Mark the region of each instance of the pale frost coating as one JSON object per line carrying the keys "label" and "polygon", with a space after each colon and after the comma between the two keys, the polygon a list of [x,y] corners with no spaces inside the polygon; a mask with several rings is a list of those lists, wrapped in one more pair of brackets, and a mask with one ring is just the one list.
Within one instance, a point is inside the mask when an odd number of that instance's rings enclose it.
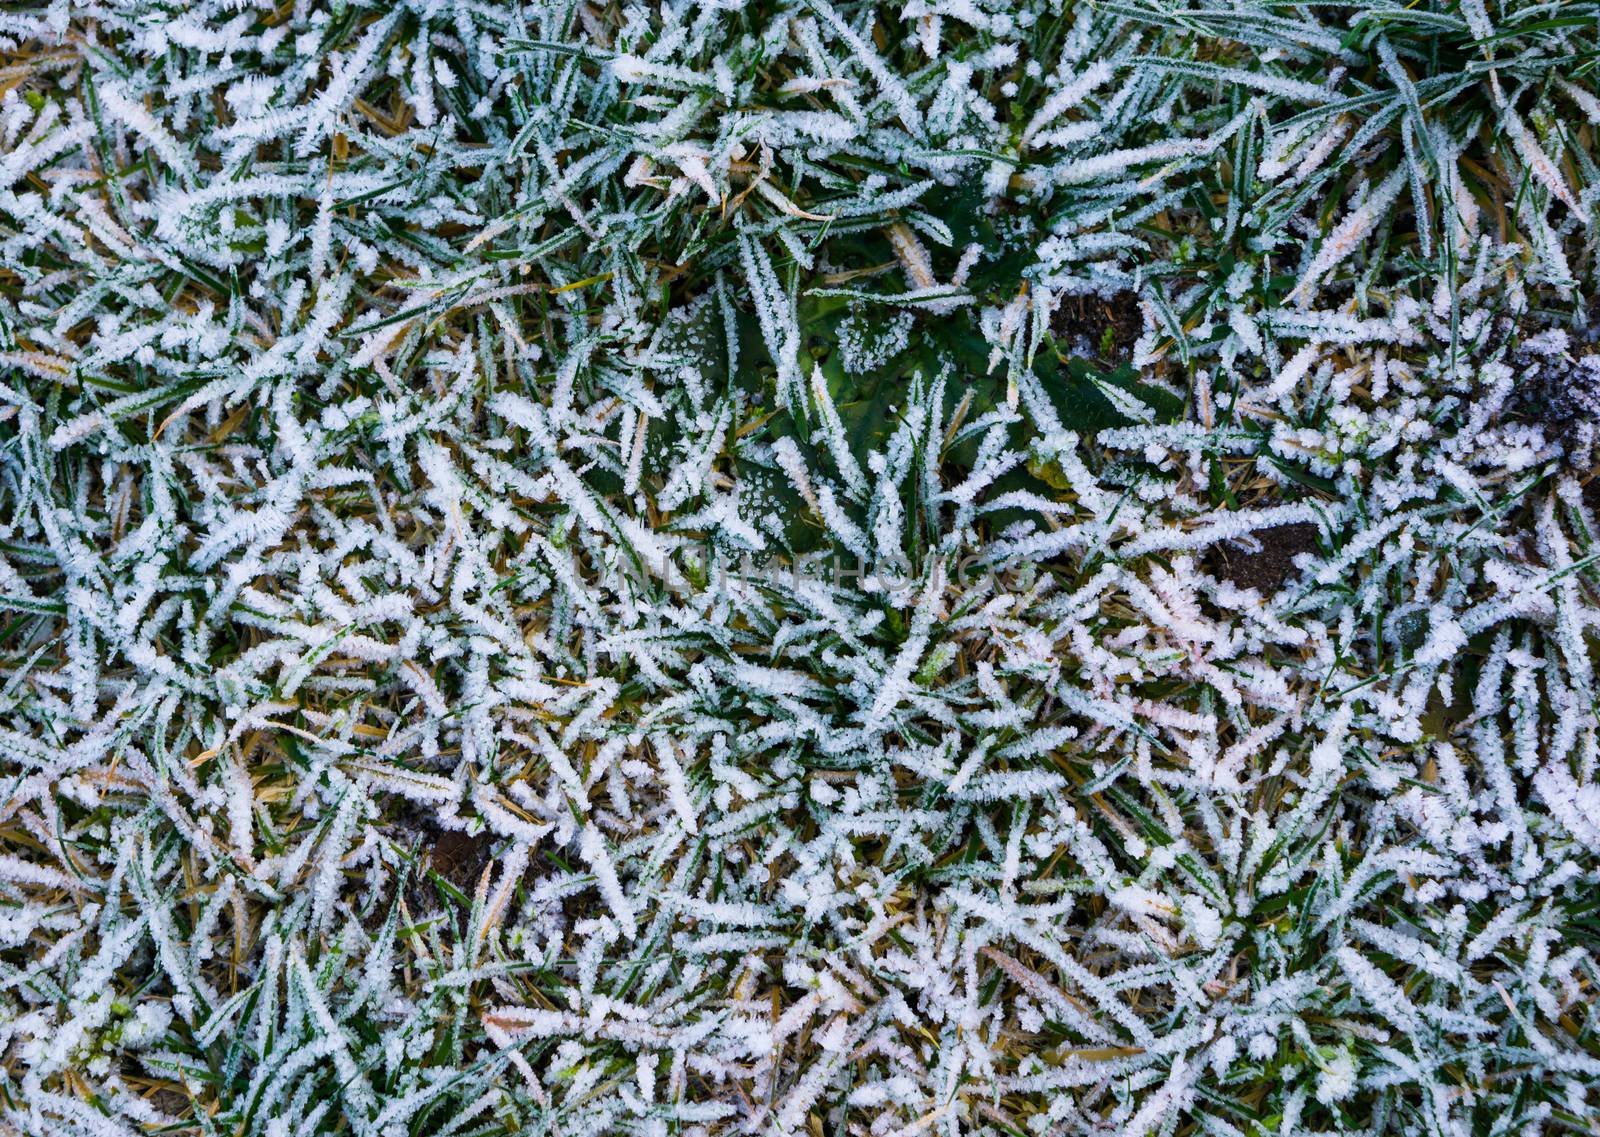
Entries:
{"label": "pale frost coating", "polygon": [[1600,620],[1595,120],[1593,5],[1375,4],[1352,9],[937,0],[679,5],[416,2],[338,6],[15,4],[0,16],[0,1056],[3,1134],[1033,1134],[1502,1134],[1587,1130],[1599,1081],[1592,910],[1600,829],[1594,662]]}

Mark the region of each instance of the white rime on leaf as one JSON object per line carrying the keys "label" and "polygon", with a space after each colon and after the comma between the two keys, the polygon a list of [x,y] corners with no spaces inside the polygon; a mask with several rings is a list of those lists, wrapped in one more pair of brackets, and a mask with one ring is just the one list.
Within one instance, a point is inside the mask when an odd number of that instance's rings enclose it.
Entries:
{"label": "white rime on leaf", "polygon": [[1351,256],[1377,225],[1404,185],[1406,177],[1405,170],[1396,170],[1375,188],[1371,189],[1358,207],[1350,211],[1323,241],[1316,255],[1304,271],[1289,297],[1304,306],[1309,304],[1316,288],[1330,272]]}

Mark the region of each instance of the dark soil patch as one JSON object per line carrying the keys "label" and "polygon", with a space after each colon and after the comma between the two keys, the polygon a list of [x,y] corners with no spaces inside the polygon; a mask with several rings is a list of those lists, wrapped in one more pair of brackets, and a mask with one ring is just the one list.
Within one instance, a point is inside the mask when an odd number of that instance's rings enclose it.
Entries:
{"label": "dark soil patch", "polygon": [[1512,363],[1522,371],[1522,377],[1512,399],[1513,406],[1526,417],[1541,424],[1557,436],[1565,435],[1581,424],[1593,424],[1600,415],[1600,352],[1575,357],[1513,358]]}
{"label": "dark soil patch", "polygon": [[[1600,433],[1600,352],[1593,347],[1600,338],[1600,297],[1590,299],[1583,317],[1567,328],[1569,338],[1566,350],[1559,352],[1529,350],[1525,343],[1514,346],[1505,359],[1517,376],[1506,410],[1520,419],[1542,426],[1547,437],[1567,447],[1569,461],[1582,462]],[[1520,325],[1521,340],[1530,340],[1544,328],[1529,318]]]}
{"label": "dark soil patch", "polygon": [[1585,309],[1585,326],[1579,333],[1577,337],[1582,343],[1600,343],[1600,293],[1588,299]]}
{"label": "dark soil patch", "polygon": [[1313,523],[1297,522],[1257,531],[1254,535],[1260,546],[1259,551],[1251,552],[1237,543],[1223,542],[1214,548],[1209,558],[1211,571],[1217,578],[1228,581],[1242,588],[1256,589],[1264,598],[1278,592],[1295,572],[1294,558],[1303,553],[1315,553],[1318,548],[1318,529]]}
{"label": "dark soil patch", "polygon": [[189,1096],[167,1088],[160,1088],[147,1095],[147,1099],[154,1108],[167,1115],[181,1120],[190,1113],[191,1101]]}
{"label": "dark soil patch", "polygon": [[404,892],[406,906],[413,918],[450,906],[448,887],[470,899],[484,870],[492,861],[495,839],[488,831],[473,836],[463,831],[441,829],[419,809],[408,806],[397,813],[385,828],[389,838],[402,848],[416,850],[416,861],[411,870]]}
{"label": "dark soil patch", "polygon": [[1109,299],[1092,295],[1063,297],[1052,316],[1051,329],[1061,347],[1072,353],[1093,355],[1105,359],[1119,359],[1129,355],[1143,328],[1141,311],[1136,296],[1131,292],[1121,292]]}
{"label": "dark soil patch", "polygon": [[476,836],[457,831],[445,831],[438,834],[429,853],[432,869],[462,892],[470,896],[491,860],[493,839],[487,832]]}

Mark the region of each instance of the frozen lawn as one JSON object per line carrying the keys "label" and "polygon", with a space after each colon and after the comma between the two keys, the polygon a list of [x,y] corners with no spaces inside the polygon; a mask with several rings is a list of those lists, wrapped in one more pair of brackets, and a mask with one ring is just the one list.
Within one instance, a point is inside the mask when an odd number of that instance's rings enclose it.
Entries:
{"label": "frozen lawn", "polygon": [[1310,5],[1134,0],[705,0],[701,3],[23,0],[0,15],[0,1137],[834,1136],[1231,1137],[1592,1134],[1599,1107],[1600,769],[1595,667],[1600,651],[1599,5],[1479,0]]}

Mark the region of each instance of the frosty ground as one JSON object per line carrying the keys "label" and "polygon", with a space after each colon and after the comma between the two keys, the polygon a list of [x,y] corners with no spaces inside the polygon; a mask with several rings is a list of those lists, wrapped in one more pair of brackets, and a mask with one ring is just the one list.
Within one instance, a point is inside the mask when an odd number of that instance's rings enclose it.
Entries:
{"label": "frosty ground", "polygon": [[1196,1137],[1592,1134],[1599,1109],[1600,767],[1594,666],[1600,657],[1599,5],[1482,0],[1321,5],[1003,0],[283,3],[52,2],[0,11],[0,1134],[455,1137],[525,1134]]}

